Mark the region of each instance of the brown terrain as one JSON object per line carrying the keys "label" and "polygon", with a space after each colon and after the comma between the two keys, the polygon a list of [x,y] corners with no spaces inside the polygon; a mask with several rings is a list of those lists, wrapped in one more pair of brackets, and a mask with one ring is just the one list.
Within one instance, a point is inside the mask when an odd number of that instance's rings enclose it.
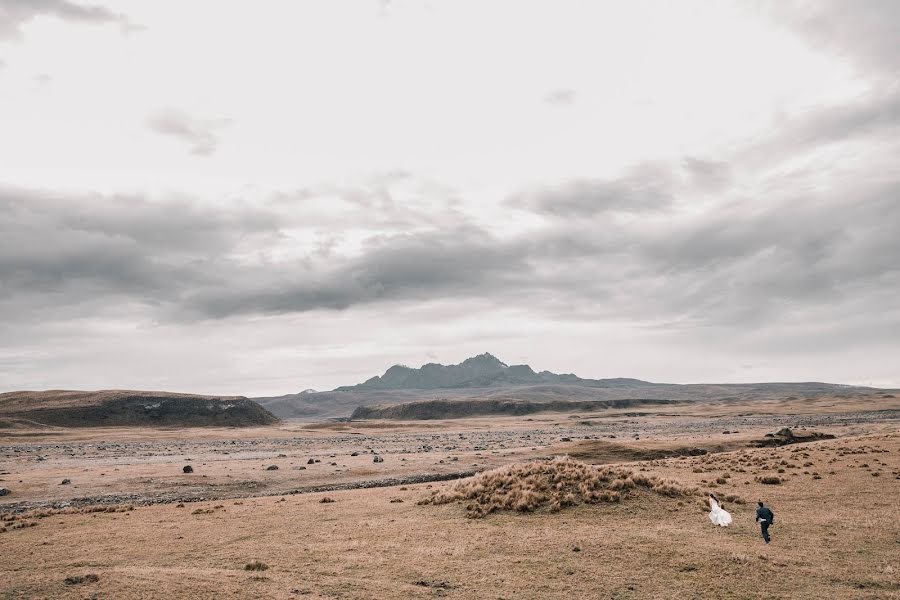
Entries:
{"label": "brown terrain", "polygon": [[[0,487],[10,491],[0,498],[0,598],[600,598],[900,598],[900,403],[894,393],[869,391],[807,398],[734,399],[567,412],[407,421],[287,422],[251,427],[30,427],[23,420],[0,431]],[[755,500],[762,498],[776,513],[772,545],[764,546],[753,519]],[[735,518],[731,528],[711,525],[704,495],[714,491]]]}

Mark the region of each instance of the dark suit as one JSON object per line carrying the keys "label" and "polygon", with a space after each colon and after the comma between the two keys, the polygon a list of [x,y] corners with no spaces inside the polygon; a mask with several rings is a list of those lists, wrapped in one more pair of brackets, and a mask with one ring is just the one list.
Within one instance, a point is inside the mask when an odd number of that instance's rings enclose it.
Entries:
{"label": "dark suit", "polygon": [[768,507],[762,506],[757,508],[756,513],[756,519],[760,524],[762,536],[766,544],[768,544],[770,540],[768,532],[768,528],[774,521],[774,514]]}

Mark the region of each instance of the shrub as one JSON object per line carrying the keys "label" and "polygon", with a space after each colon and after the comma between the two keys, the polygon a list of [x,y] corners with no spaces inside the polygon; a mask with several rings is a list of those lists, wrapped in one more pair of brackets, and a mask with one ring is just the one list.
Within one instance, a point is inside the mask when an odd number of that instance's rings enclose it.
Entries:
{"label": "shrub", "polygon": [[779,477],[775,476],[763,476],[761,477],[757,477],[755,478],[758,483],[766,484],[771,485],[777,485],[782,483],[782,481]]}
{"label": "shrub", "polygon": [[264,571],[268,569],[268,565],[260,561],[256,560],[250,562],[245,565],[244,569],[248,571]]}

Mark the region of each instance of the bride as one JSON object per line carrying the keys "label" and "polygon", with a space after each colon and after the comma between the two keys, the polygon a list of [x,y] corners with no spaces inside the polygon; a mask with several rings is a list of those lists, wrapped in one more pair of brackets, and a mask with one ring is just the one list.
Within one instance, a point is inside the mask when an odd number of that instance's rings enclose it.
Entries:
{"label": "bride", "polygon": [[720,507],[718,500],[711,492],[709,498],[709,502],[711,510],[709,514],[709,517],[713,524],[725,527],[729,525],[732,521],[732,516],[727,511]]}

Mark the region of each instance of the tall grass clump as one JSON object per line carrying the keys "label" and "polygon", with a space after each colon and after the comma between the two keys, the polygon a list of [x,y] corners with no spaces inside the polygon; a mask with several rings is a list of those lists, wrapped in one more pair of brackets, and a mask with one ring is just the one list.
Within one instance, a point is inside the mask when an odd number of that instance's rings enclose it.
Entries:
{"label": "tall grass clump", "polygon": [[655,477],[636,473],[628,469],[590,465],[567,457],[557,457],[552,459],[506,465],[457,482],[451,486],[434,491],[418,504],[445,504],[455,502],[466,502],[467,517],[480,518],[499,510],[531,512],[545,507],[553,512],[582,503],[618,502],[639,488],[672,497],[696,495],[697,490]]}

